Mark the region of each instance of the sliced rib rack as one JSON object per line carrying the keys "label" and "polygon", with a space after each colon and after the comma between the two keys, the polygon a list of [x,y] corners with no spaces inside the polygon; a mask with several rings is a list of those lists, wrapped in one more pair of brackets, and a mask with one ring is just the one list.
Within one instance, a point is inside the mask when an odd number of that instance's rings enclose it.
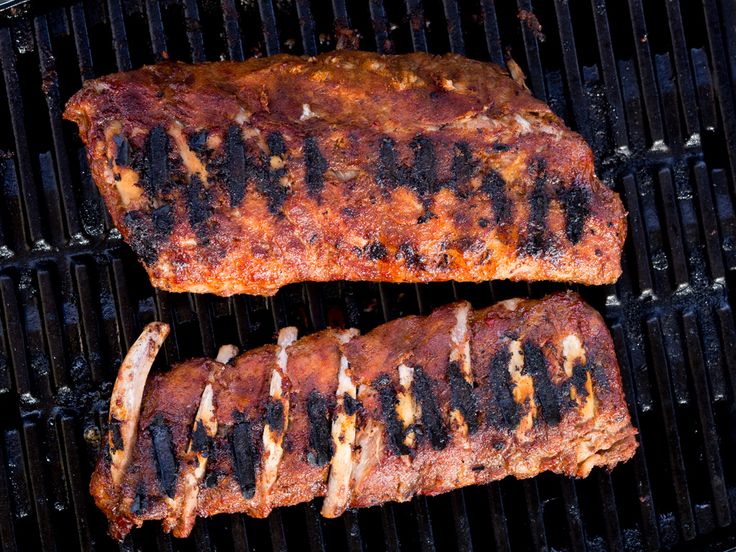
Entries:
{"label": "sliced rib rack", "polygon": [[234,346],[223,346],[216,360],[203,358],[186,361],[146,380],[153,359],[168,329],[161,323],[150,324],[132,348],[120,370],[111,401],[109,434],[90,485],[94,499],[109,519],[111,535],[120,538],[147,519],[163,519],[165,529],[180,537],[190,533],[196,517],[236,511],[263,518],[274,508],[323,497],[322,515],[338,517],[345,509],[408,500],[418,494],[431,495],[512,476],[526,479],[547,470],[585,478],[594,466],[612,466],[631,457],[637,446],[623,393],[611,337],[601,317],[573,293],[550,295],[542,300],[509,300],[476,312],[464,301],[441,307],[428,316],[401,317],[360,336],[357,330],[326,330],[298,339],[295,327],[280,330],[277,345],[267,345],[238,355]]}

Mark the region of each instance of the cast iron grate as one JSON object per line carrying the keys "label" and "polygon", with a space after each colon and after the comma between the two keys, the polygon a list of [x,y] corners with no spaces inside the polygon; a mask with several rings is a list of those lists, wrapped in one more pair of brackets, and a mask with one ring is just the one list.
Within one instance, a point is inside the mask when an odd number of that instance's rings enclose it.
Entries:
{"label": "cast iron grate", "polygon": [[[60,120],[64,102],[87,78],[168,58],[195,61],[286,53],[311,54],[358,41],[363,50],[452,52],[503,63],[508,52],[521,64],[534,95],[544,99],[594,146],[599,174],[622,195],[630,214],[624,276],[614,287],[578,290],[607,317],[613,332],[632,414],[641,432],[641,450],[633,461],[610,474],[598,471],[582,482],[548,475],[522,482],[511,480],[405,504],[352,512],[337,520],[322,520],[313,504],[279,510],[265,521],[230,515],[199,521],[190,540],[171,539],[151,523],[127,539],[120,549],[428,550],[519,549],[589,550],[720,549],[736,544],[736,330],[733,313],[736,261],[736,40],[736,7],[733,0],[538,1],[524,0],[390,0],[275,0],[85,0],[54,5],[31,1],[0,13],[0,57],[4,86],[0,100],[0,498],[0,541],[3,549],[106,549],[116,546],[105,536],[105,523],[86,492],[106,414],[106,402],[121,357],[144,323],[159,318],[174,325],[160,365],[198,354],[213,355],[219,345],[230,341],[249,348],[271,340],[277,328],[290,323],[307,332],[332,324],[356,325],[364,330],[397,316],[425,311],[460,296],[479,306],[518,294],[539,296],[556,286],[499,283],[471,285],[378,285],[359,283],[290,286],[270,300],[244,296],[227,299],[155,291],[111,225],[91,181],[75,127]],[[545,39],[517,17],[520,9],[536,13]]]}

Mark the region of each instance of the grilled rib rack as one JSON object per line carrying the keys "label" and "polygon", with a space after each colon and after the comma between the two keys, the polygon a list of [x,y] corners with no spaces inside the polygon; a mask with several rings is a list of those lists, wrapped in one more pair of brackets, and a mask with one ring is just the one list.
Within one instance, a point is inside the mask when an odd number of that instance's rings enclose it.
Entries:
{"label": "grilled rib rack", "polygon": [[230,515],[199,521],[189,541],[173,540],[152,523],[128,537],[120,549],[428,550],[459,549],[651,550],[700,549],[720,550],[736,544],[736,331],[733,309],[736,267],[736,6],[732,0],[577,0],[470,0],[331,0],[79,0],[75,2],[22,2],[0,12],[0,251],[0,541],[3,550],[114,549],[86,488],[105,426],[107,402],[119,362],[143,325],[156,318],[173,324],[160,367],[197,354],[213,355],[224,342],[251,348],[271,340],[276,329],[291,323],[305,333],[331,325],[357,326],[364,331],[397,316],[428,311],[455,298],[469,299],[478,307],[515,295],[539,295],[562,286],[510,284],[383,285],[352,283],[288,286],[273,298],[193,296],[156,292],[110,222],[89,175],[77,130],[60,119],[63,103],[87,78],[170,58],[196,62],[286,52],[311,54],[350,45],[382,52],[453,51],[504,65],[508,53],[525,71],[529,87],[593,145],[599,174],[621,194],[630,215],[624,277],[613,287],[578,290],[604,314],[613,332],[633,420],[642,432],[638,457],[610,474],[599,470],[581,482],[548,475],[522,482],[512,480],[404,504],[351,512],[337,520],[322,520],[314,504],[279,510],[263,521]]}

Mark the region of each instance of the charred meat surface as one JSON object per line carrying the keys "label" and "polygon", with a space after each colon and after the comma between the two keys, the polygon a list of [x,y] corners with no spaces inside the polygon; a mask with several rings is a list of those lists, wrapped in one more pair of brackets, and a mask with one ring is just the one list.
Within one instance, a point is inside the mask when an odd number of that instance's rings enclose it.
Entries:
{"label": "charred meat surface", "polygon": [[[111,535],[119,539],[148,519],[159,519],[177,536],[188,535],[197,517],[236,511],[263,518],[274,508],[324,497],[322,514],[333,518],[347,509],[410,499],[417,494],[432,495],[509,476],[525,478],[547,471],[585,478],[596,465],[610,468],[634,455],[637,443],[626,405],[611,337],[601,317],[573,293],[559,293],[540,300],[509,300],[475,312],[465,301],[445,306],[424,317],[412,316],[391,321],[362,336],[355,330],[325,330],[297,340],[294,328],[282,329],[277,345],[267,345],[235,356],[235,351],[218,355],[220,361],[194,358],[148,378],[137,412],[127,414],[124,439],[116,436],[120,426],[112,423],[89,487],[96,502],[109,519]],[[146,375],[127,379],[138,372],[148,372],[150,357],[129,359],[115,386],[118,396],[130,395]],[[126,463],[114,462],[114,454],[127,458]],[[141,342],[152,339],[148,329]]]}
{"label": "charred meat surface", "polygon": [[398,56],[342,51],[309,58],[281,55],[242,62],[220,62],[197,65],[167,63],[89,81],[68,103],[64,117],[77,123],[87,150],[91,171],[117,227],[144,263],[155,286],[171,291],[269,295],[290,282],[344,280],[406,282],[512,280],[548,280],[598,284],[615,282],[620,273],[620,257],[626,231],[625,213],[619,197],[595,177],[591,150],[581,137],[567,128],[553,112],[496,66],[453,55],[433,56],[418,53]]}

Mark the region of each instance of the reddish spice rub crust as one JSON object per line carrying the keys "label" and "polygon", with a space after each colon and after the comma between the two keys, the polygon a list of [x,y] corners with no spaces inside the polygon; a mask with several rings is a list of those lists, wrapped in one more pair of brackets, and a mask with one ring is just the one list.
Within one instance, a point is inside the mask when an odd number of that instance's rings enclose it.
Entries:
{"label": "reddish spice rub crust", "polygon": [[[167,519],[163,527],[185,537],[196,517],[236,511],[263,518],[274,508],[324,497],[323,514],[332,517],[349,508],[411,499],[416,494],[433,495],[473,484],[482,484],[511,475],[522,479],[546,471],[585,478],[594,466],[611,467],[632,457],[637,446],[626,404],[611,337],[600,315],[571,293],[551,295],[541,300],[509,300],[475,312],[462,302],[439,308],[427,317],[407,317],[384,324],[365,335],[328,330],[308,336],[283,349],[270,345],[241,354],[226,365],[205,358],[186,361],[150,378],[146,387],[135,449],[119,488],[112,484],[108,449],[101,454],[90,485],[92,496],[110,521],[110,533],[118,539],[147,519]],[[285,429],[283,451],[271,489],[263,491],[266,426]],[[198,439],[193,431],[200,397],[207,382],[212,386],[217,428],[211,439]],[[206,458],[206,468],[193,492],[194,506],[188,520],[177,520],[176,500],[181,498],[184,474]],[[289,410],[280,418],[273,408],[273,374],[281,360],[286,367],[281,385]],[[349,482],[346,494],[331,496],[333,477]],[[353,416],[351,431],[335,432],[346,412]],[[347,463],[341,464],[336,449],[347,441],[350,452]],[[190,450],[203,451],[198,460]]]}
{"label": "reddish spice rub crust", "polygon": [[91,171],[117,227],[142,260],[155,286],[172,291],[207,292],[223,295],[242,293],[269,295],[285,284],[302,281],[357,280],[402,282],[512,280],[551,280],[594,284],[613,283],[620,274],[620,255],[626,232],[625,212],[618,196],[595,177],[592,152],[582,138],[498,67],[454,55],[434,56],[420,53],[398,56],[342,51],[307,59],[285,55],[245,61],[192,65],[168,63],[91,80],[69,102],[64,116],[77,123],[88,153]]}

